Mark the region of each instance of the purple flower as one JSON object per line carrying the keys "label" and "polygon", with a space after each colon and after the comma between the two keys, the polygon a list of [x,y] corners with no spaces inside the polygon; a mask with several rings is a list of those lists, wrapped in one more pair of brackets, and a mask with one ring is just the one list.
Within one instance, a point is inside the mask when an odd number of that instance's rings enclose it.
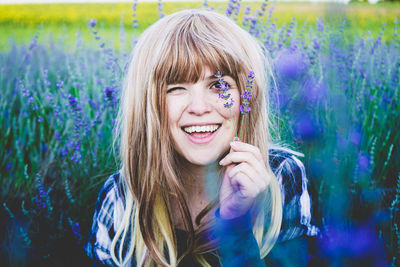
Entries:
{"label": "purple flower", "polygon": [[230,88],[228,84],[223,80],[221,71],[214,75],[218,78],[218,81],[220,88],[219,87],[220,93],[218,94],[219,98],[226,100],[230,100],[230,103],[229,101],[224,104],[225,109],[226,108],[230,108],[233,106],[234,102],[232,98],[230,98],[231,94],[229,93],[228,92],[229,88]]}
{"label": "purple flower", "polygon": [[233,106],[234,102],[234,101],[231,97],[230,102],[226,102],[224,105],[224,107],[229,109],[230,108]]}
{"label": "purple flower", "polygon": [[359,225],[347,227],[331,224],[327,226],[324,235],[318,240],[320,253],[326,258],[330,260],[342,263],[346,262],[348,264],[341,264],[348,266],[355,266],[360,265],[361,262],[368,262],[370,266],[389,266],[385,261],[384,248],[379,236],[376,232],[376,222],[370,221],[369,222],[365,222]]}
{"label": "purple flower", "polygon": [[77,105],[77,98],[73,97],[72,95],[68,95],[69,103],[72,108],[75,108]]}
{"label": "purple flower", "polygon": [[370,165],[370,161],[367,155],[363,153],[360,152],[359,154],[358,161],[358,165],[364,170],[368,169]]}
{"label": "purple flower", "polygon": [[246,114],[252,109],[250,107],[246,106],[244,106],[240,105],[240,109],[239,107],[241,114]]}
{"label": "purple flower", "polygon": [[55,138],[56,140],[60,140],[60,134],[59,130],[55,130],[54,132]]}
{"label": "purple flower", "polygon": [[249,15],[250,15],[251,11],[251,7],[246,5],[245,8],[244,14]]}
{"label": "purple flower", "polygon": [[321,32],[325,31],[324,30],[324,22],[322,18],[320,18],[319,20],[318,18],[317,25],[317,30]]}
{"label": "purple flower", "polygon": [[221,94],[220,92],[219,97],[220,98],[226,100],[228,100],[231,95],[230,93],[226,94]]}
{"label": "purple flower", "polygon": [[93,28],[94,27],[97,25],[97,20],[93,18],[91,20],[90,18],[89,25],[89,26]]}
{"label": "purple flower", "polygon": [[80,227],[78,222],[74,222],[70,217],[68,217],[68,221],[70,225],[73,232],[73,233],[78,240],[77,242],[79,245],[82,237],[82,236],[80,232],[81,232]]}
{"label": "purple flower", "polygon": [[134,18],[133,20],[132,18],[132,27],[134,28],[138,28],[139,24],[138,26],[138,20]]}
{"label": "purple flower", "polygon": [[113,101],[114,88],[110,86],[106,86],[105,90],[105,94],[106,100]]}
{"label": "purple flower", "polygon": [[36,205],[36,206],[39,211],[44,209],[46,208],[46,204],[43,200],[42,198],[38,197],[34,197],[34,201]]}
{"label": "purple flower", "polygon": [[314,39],[313,42],[314,43],[313,47],[315,50],[319,50],[320,49],[320,45],[317,39]]}
{"label": "purple flower", "polygon": [[60,154],[61,158],[63,158],[67,156],[69,152],[67,148],[63,148],[60,150]]}
{"label": "purple flower", "polygon": [[350,133],[350,142],[354,144],[355,145],[359,145],[361,142],[361,130],[357,129],[356,129],[351,132]]}
{"label": "purple flower", "polygon": [[52,209],[51,202],[49,196],[44,187],[41,181],[41,177],[40,174],[36,174],[35,180],[37,189],[38,191],[38,195],[34,197],[34,201],[39,212],[40,211],[46,209],[47,213],[47,217],[49,215]]}
{"label": "purple flower", "polygon": [[307,73],[308,66],[302,54],[285,49],[280,51],[275,60],[275,64],[276,70],[278,77],[284,81],[289,80],[297,79],[303,76]]}
{"label": "purple flower", "polygon": [[250,101],[252,97],[252,95],[251,91],[245,91],[241,96],[242,98],[248,100],[246,101]]}
{"label": "purple flower", "polygon": [[310,114],[303,112],[296,115],[295,122],[293,125],[293,129],[296,137],[299,141],[310,141],[315,139],[319,137],[321,130],[318,123]]}
{"label": "purple flower", "polygon": [[246,114],[251,110],[249,106],[251,98],[252,98],[252,94],[251,90],[253,86],[253,83],[255,75],[253,71],[250,71],[248,75],[248,79],[245,92],[241,94],[242,102],[242,103],[239,108],[242,115]]}
{"label": "purple flower", "polygon": [[39,196],[42,197],[46,197],[47,196],[47,192],[42,188],[40,189],[39,189],[38,193],[39,191]]}

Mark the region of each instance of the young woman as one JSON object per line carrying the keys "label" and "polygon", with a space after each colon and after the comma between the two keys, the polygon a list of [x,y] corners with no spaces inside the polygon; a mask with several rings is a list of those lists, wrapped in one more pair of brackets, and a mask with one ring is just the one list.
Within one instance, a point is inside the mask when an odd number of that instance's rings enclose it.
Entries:
{"label": "young woman", "polygon": [[[97,263],[121,266],[262,266],[266,263],[293,264],[298,266],[307,263],[307,236],[315,235],[318,231],[310,223],[310,200],[307,190],[307,181],[303,165],[289,150],[280,148],[272,143],[268,113],[268,97],[270,66],[264,51],[255,39],[229,19],[215,12],[195,10],[185,10],[165,17],[147,29],[140,38],[134,49],[121,98],[117,139],[120,145],[121,169],[106,181],[99,195],[94,215],[91,237],[85,248],[87,252]],[[245,90],[250,70],[256,74],[251,89],[250,112],[244,116],[240,111],[241,96]],[[229,110],[224,106],[225,100],[220,98],[221,87],[226,87],[233,105]],[[240,141],[232,141],[242,126]],[[222,81],[216,77],[217,72],[222,73]]]}

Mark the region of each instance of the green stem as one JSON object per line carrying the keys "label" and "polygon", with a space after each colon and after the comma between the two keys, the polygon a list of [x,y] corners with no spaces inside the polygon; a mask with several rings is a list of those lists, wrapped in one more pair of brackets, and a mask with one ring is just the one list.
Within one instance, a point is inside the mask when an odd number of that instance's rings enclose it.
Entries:
{"label": "green stem", "polygon": [[230,114],[234,127],[235,134],[236,138],[239,138],[237,134],[236,126],[235,121],[232,114],[231,108],[229,108]]}
{"label": "green stem", "polygon": [[239,139],[241,137],[242,133],[242,129],[244,116],[242,113],[241,123],[240,126]]}

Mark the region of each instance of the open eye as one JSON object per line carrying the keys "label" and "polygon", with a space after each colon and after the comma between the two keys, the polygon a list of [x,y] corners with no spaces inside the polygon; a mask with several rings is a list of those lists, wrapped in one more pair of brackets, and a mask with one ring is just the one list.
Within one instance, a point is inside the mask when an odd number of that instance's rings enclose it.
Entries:
{"label": "open eye", "polygon": [[231,87],[230,86],[226,81],[223,81],[222,85],[221,83],[217,81],[218,82],[214,82],[211,86],[211,89],[220,90],[227,90]]}

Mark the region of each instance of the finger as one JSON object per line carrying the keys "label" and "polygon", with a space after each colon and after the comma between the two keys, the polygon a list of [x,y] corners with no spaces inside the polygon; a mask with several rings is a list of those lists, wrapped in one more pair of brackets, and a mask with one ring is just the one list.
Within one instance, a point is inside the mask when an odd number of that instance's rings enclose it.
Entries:
{"label": "finger", "polygon": [[238,141],[234,141],[230,143],[232,150],[236,152],[249,152],[253,154],[255,158],[256,158],[261,161],[263,161],[263,157],[258,147],[251,145],[250,144]]}
{"label": "finger", "polygon": [[231,183],[237,190],[235,194],[239,194],[238,196],[242,198],[255,198],[261,191],[259,187],[250,179],[244,174],[240,172],[233,177],[232,176]]}
{"label": "finger", "polygon": [[238,174],[241,173],[249,177],[247,178],[250,179],[259,187],[261,191],[264,191],[267,187],[269,183],[269,177],[267,174],[263,173],[258,173],[256,170],[246,163],[242,163],[232,168],[228,173],[228,177],[232,178],[233,177]]}
{"label": "finger", "polygon": [[225,166],[230,164],[246,162],[251,165],[255,168],[259,168],[262,161],[260,162],[252,153],[248,152],[231,152],[227,155],[220,161],[220,165]]}

